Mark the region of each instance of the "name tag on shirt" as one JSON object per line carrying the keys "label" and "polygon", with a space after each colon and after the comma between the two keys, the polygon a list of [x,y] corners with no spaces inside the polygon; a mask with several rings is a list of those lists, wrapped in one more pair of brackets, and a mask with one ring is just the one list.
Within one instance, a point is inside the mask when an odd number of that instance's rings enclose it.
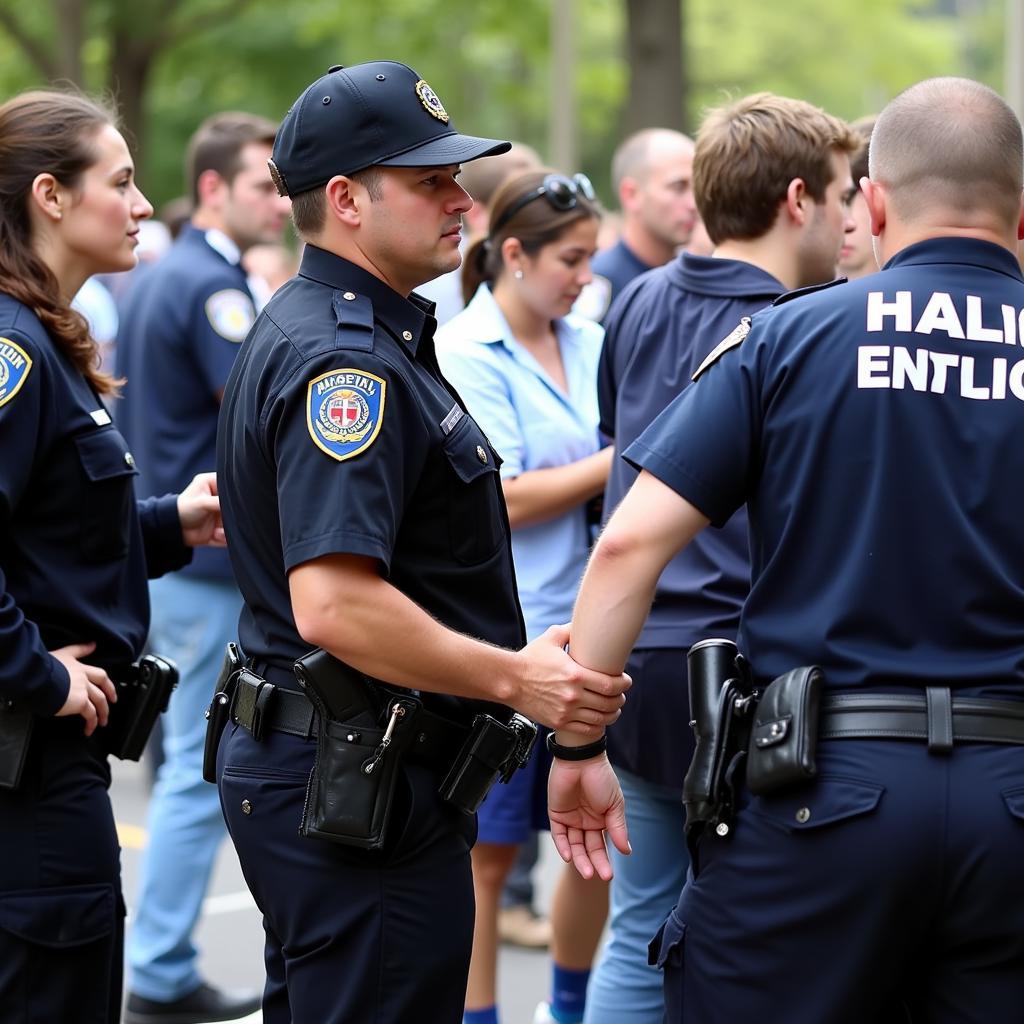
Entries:
{"label": "name tag on shirt", "polygon": [[464,415],[463,410],[456,404],[441,422],[440,425],[445,435],[449,435]]}

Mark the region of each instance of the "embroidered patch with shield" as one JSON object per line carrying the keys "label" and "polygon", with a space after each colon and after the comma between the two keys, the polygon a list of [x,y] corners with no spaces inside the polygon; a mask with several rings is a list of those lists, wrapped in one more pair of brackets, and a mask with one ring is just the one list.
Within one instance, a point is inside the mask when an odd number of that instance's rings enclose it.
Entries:
{"label": "embroidered patch with shield", "polygon": [[420,79],[415,86],[416,92],[424,108],[433,116],[445,124],[449,122],[450,118],[438,96],[426,82]]}
{"label": "embroidered patch with shield", "polygon": [[210,324],[217,333],[229,341],[239,343],[244,340],[255,319],[256,313],[251,297],[239,289],[226,289],[213,293],[205,302],[205,311]]}
{"label": "embroidered patch with shield", "polygon": [[368,449],[377,437],[383,420],[386,388],[386,382],[378,376],[352,368],[333,370],[309,381],[307,396],[307,424],[311,438],[320,449],[338,461],[349,459]]}
{"label": "embroidered patch with shield", "polygon": [[17,394],[27,378],[32,366],[32,359],[21,347],[8,339],[0,337],[0,407],[7,403]]}

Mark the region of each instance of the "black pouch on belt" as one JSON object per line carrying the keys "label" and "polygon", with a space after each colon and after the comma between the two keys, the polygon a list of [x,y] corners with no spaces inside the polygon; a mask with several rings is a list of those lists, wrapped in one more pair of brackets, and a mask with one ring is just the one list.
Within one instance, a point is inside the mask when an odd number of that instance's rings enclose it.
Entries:
{"label": "black pouch on belt", "polygon": [[216,681],[211,702],[205,714],[207,725],[205,737],[202,773],[204,780],[212,784],[216,784],[216,766],[217,754],[221,736],[229,718],[232,697],[243,662],[237,646],[233,641],[227,644],[221,669]]}
{"label": "black pouch on belt", "polygon": [[0,700],[0,789],[15,790],[19,788],[33,727],[34,716],[29,709],[4,700]]}
{"label": "black pouch on belt", "polygon": [[749,745],[747,763],[747,786],[753,794],[766,795],[815,777],[817,773],[815,760],[821,691],[824,677],[820,667],[810,666],[792,670],[777,678],[764,690],[756,709]]}
{"label": "black pouch on belt", "polygon": [[[415,697],[394,695],[318,649],[295,663],[296,677],[317,711],[315,763],[310,775],[300,828],[300,835],[367,850],[381,850],[386,839],[401,759],[421,704]],[[331,709],[347,709],[348,721],[340,721],[332,715]],[[383,702],[384,718],[381,722],[374,708]]]}
{"label": "black pouch on belt", "polygon": [[151,654],[141,658],[127,679],[116,679],[117,701],[110,705],[109,723],[96,734],[107,753],[122,760],[139,760],[158,716],[167,709],[170,696],[178,681],[178,671],[173,661]]}

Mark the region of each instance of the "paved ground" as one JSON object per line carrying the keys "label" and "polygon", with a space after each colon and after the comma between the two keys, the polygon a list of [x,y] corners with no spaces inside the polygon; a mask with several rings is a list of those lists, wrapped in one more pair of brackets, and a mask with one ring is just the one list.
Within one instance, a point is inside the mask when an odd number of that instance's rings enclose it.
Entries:
{"label": "paved ground", "polygon": [[[259,914],[244,884],[231,843],[224,841],[196,939],[202,952],[200,968],[205,977],[225,987],[261,988],[263,980],[262,952],[263,936]],[[112,760],[114,775],[112,797],[123,849],[124,892],[129,906],[129,930],[132,903],[136,895],[140,856],[146,840],[145,827],[148,787],[146,770],[140,765]],[[503,1024],[530,1024],[536,1003],[546,996],[549,970],[546,954],[506,948],[502,949],[500,965],[500,1001]],[[542,842],[542,860],[537,872],[540,905],[545,907],[560,863],[547,837]],[[260,1020],[259,1014],[250,1020],[254,1024]]]}

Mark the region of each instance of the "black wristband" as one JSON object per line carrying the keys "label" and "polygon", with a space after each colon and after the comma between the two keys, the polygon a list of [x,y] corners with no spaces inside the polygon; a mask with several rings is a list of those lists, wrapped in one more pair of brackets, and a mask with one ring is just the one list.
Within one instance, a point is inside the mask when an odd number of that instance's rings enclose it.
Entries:
{"label": "black wristband", "polygon": [[589,759],[605,752],[607,747],[606,735],[602,735],[597,741],[581,746],[568,746],[560,744],[555,740],[555,732],[547,734],[546,743],[547,749],[554,758],[567,761],[580,761]]}

